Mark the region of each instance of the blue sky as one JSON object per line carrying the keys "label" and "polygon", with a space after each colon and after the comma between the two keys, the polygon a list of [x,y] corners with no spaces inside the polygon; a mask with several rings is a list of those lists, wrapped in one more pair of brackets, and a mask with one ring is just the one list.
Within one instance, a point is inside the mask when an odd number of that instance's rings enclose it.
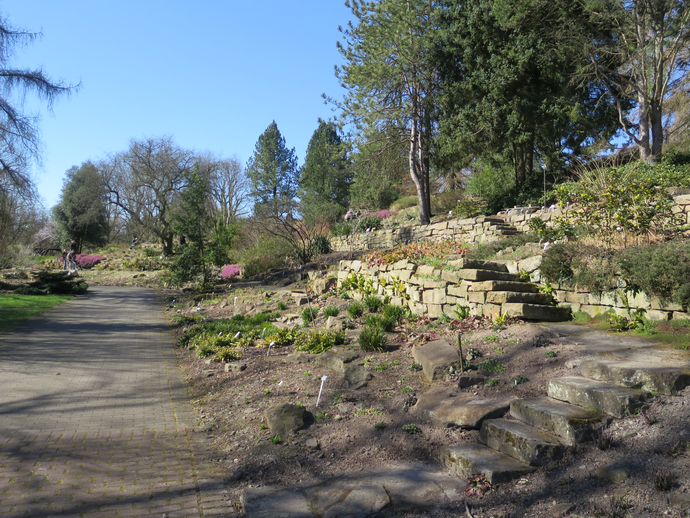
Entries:
{"label": "blue sky", "polygon": [[16,28],[42,32],[44,37],[18,50],[11,65],[18,68],[43,67],[51,79],[81,84],[80,92],[56,102],[52,113],[28,98],[26,108],[41,115],[40,127],[44,144],[43,165],[34,169],[38,186],[47,208],[58,202],[64,171],[89,159],[95,160],[126,149],[131,139],[170,135],[180,147],[215,153],[227,157],[236,155],[244,165],[250,157],[259,136],[274,119],[289,146],[294,148],[301,164],[319,117],[326,119],[334,115],[331,107],[323,104],[322,93],[338,98],[344,95],[334,76],[334,65],[341,62],[335,43],[341,38],[337,28],[352,17],[343,0],[312,0],[251,2],[231,0],[150,0],[105,2],[98,0],[0,0],[0,13]]}

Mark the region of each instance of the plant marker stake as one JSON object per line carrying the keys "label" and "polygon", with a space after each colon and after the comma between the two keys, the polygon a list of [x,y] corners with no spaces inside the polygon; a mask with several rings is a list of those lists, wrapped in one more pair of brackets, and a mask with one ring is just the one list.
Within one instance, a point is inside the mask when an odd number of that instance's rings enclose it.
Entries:
{"label": "plant marker stake", "polygon": [[307,299],[310,313],[312,327],[315,327],[314,317],[310,302],[310,299],[308,295],[307,288],[305,285],[305,295]]}
{"label": "plant marker stake", "polygon": [[270,354],[271,349],[275,344],[275,342],[273,341],[271,341],[268,347],[267,356],[266,354],[267,358]]}
{"label": "plant marker stake", "polygon": [[459,351],[460,359],[460,370],[461,374],[464,373],[464,358],[462,348],[462,344],[461,339],[462,333],[458,332],[457,338],[457,342]]}
{"label": "plant marker stake", "polygon": [[241,335],[241,332],[239,331],[235,334],[234,339],[238,339]]}
{"label": "plant marker stake", "polygon": [[317,396],[317,401],[316,406],[318,407],[320,400],[321,395],[324,384],[327,379],[327,377],[325,374],[321,379],[321,384],[318,397]]}
{"label": "plant marker stake", "polygon": [[237,298],[239,297],[235,296],[234,299],[234,306],[238,305],[237,304]]}
{"label": "plant marker stake", "polygon": [[284,382],[281,380],[278,384],[278,391],[277,389],[278,394],[280,394],[280,390],[282,385],[283,385]]}

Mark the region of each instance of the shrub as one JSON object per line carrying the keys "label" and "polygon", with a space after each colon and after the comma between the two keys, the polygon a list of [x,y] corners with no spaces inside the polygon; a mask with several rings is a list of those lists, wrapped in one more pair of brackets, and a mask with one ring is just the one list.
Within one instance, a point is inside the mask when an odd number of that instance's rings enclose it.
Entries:
{"label": "shrub", "polygon": [[225,265],[221,271],[221,278],[226,279],[234,277],[240,274],[241,268],[237,265]]}
{"label": "shrub", "polygon": [[143,248],[142,250],[142,254],[146,257],[152,257],[156,256],[161,255],[161,252],[153,248]]}
{"label": "shrub", "polygon": [[382,218],[375,216],[370,216],[362,218],[355,220],[355,230],[359,232],[365,232],[369,229],[373,230],[381,227],[382,223]]}
{"label": "shrub", "polygon": [[286,310],[288,306],[286,301],[279,301],[277,304],[277,309],[280,310]]}
{"label": "shrub", "polygon": [[335,222],[331,227],[331,232],[334,236],[339,237],[344,237],[348,236],[352,233],[353,229],[353,224],[349,222]]}
{"label": "shrub", "polygon": [[375,295],[369,295],[364,298],[364,304],[370,313],[374,313],[378,312],[384,304],[383,300],[379,297]]}
{"label": "shrub", "polygon": [[324,316],[327,318],[332,316],[334,317],[338,315],[339,313],[339,308],[333,305],[329,305],[324,308]]}
{"label": "shrub", "polygon": [[385,333],[380,327],[365,325],[362,329],[359,338],[359,344],[361,349],[365,351],[377,351],[381,352],[386,349],[387,341],[387,337]]}
{"label": "shrub", "polygon": [[392,216],[392,212],[390,210],[386,209],[382,209],[374,213],[373,216],[382,219],[386,219],[391,217]]}
{"label": "shrub", "polygon": [[347,311],[350,318],[354,319],[358,318],[362,316],[364,311],[364,303],[356,301],[348,306]]}
{"label": "shrub", "polygon": [[105,259],[105,257],[101,255],[96,255],[78,254],[75,259],[78,264],[83,268],[88,269],[93,267]]}
{"label": "shrub", "polygon": [[635,247],[619,252],[616,257],[616,262],[630,291],[641,290],[650,296],[655,295],[667,300],[671,300],[685,308],[690,307],[690,253],[690,242],[684,241],[679,241],[658,245]]}
{"label": "shrub", "polygon": [[467,258],[482,260],[489,259],[495,256],[497,252],[502,251],[510,247],[519,247],[529,243],[537,243],[541,240],[538,235],[531,233],[527,234],[519,234],[507,237],[498,241],[485,244],[479,244],[469,251],[466,255]]}
{"label": "shrub", "polygon": [[398,212],[401,210],[412,207],[417,206],[419,202],[418,197],[419,196],[413,195],[400,198],[390,205],[390,210],[393,212]]}
{"label": "shrub", "polygon": [[501,362],[497,360],[493,359],[489,359],[481,362],[477,365],[479,369],[488,372],[502,372],[506,369]]}
{"label": "shrub", "polygon": [[313,240],[309,248],[311,256],[316,256],[326,254],[328,254],[332,251],[330,241],[327,236],[323,235],[317,235]]}

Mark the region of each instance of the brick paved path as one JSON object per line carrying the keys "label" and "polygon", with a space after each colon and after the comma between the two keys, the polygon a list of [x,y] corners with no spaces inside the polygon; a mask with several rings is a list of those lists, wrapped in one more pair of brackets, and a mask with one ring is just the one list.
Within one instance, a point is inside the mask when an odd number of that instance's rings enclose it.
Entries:
{"label": "brick paved path", "polygon": [[146,517],[213,517],[234,516],[224,496],[222,479],[208,459],[205,438],[192,431],[195,421],[177,366],[172,344],[156,294],[139,288],[93,287],[86,295],[78,297],[7,333],[0,336],[0,517]]}

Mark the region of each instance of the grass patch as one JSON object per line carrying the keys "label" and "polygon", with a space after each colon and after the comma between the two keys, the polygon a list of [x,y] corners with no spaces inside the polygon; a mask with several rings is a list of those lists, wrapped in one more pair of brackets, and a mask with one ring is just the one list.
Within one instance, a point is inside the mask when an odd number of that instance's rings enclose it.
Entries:
{"label": "grass patch", "polygon": [[41,313],[66,301],[73,297],[72,295],[32,295],[0,294],[0,333],[7,331],[13,327],[23,322],[41,314]]}

